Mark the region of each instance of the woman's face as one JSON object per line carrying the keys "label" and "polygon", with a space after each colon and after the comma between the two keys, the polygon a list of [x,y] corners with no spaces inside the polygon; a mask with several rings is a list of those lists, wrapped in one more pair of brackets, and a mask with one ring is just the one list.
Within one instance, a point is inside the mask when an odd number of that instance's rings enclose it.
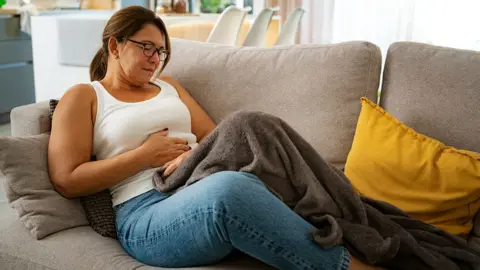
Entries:
{"label": "woman's face", "polygon": [[146,24],[143,28],[123,42],[119,47],[118,56],[121,71],[128,80],[135,84],[140,85],[148,83],[155,71],[162,64],[159,54],[157,53],[157,49],[165,49],[165,43],[163,34],[154,24]]}

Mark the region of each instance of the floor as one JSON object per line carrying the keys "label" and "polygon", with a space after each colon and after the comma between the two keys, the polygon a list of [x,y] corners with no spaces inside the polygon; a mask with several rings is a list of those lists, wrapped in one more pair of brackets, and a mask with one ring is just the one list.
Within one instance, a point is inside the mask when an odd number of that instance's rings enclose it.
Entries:
{"label": "floor", "polygon": [[0,125],[0,136],[8,136],[12,135],[10,133],[10,124],[3,124],[5,125]]}
{"label": "floor", "polygon": [[[10,136],[10,124],[5,124],[7,125],[0,125],[0,136]],[[4,187],[0,186],[0,203],[5,202],[6,202],[6,198],[4,193],[3,188]],[[0,185],[3,185],[3,183],[0,183]]]}

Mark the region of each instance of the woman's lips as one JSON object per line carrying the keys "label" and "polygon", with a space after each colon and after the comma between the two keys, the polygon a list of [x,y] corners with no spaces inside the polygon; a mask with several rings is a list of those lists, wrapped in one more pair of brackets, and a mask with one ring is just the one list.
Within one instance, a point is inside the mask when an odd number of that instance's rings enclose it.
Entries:
{"label": "woman's lips", "polygon": [[152,72],[152,73],[156,70],[152,69],[148,69],[144,68],[145,71]]}

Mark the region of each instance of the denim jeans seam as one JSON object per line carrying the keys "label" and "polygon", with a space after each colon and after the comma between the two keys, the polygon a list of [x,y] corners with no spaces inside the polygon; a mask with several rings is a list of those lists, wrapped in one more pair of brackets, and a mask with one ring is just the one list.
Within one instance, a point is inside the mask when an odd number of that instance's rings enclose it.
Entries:
{"label": "denim jeans seam", "polygon": [[123,237],[119,237],[123,240],[129,244],[140,245],[145,245],[145,242],[152,242],[157,240],[161,237],[165,235],[168,230],[179,224],[181,224],[181,222],[185,220],[190,219],[194,216],[201,214],[209,213],[211,209],[209,208],[205,208],[207,209],[198,209],[184,216],[173,221],[167,226],[159,230],[154,231],[152,232],[152,236],[148,237],[143,237],[133,238],[127,239]]}
{"label": "denim jeans seam", "polygon": [[351,261],[351,257],[349,251],[345,248],[342,249],[342,254],[341,258],[342,258],[339,265],[338,270],[348,270],[350,267]]}
{"label": "denim jeans seam", "polygon": [[[273,246],[280,248],[287,251],[285,254],[289,254],[294,256],[294,260],[291,259],[286,256],[279,256],[281,257],[293,264],[299,266],[310,269],[318,269],[307,262],[307,261],[298,256],[298,255],[291,252],[288,252],[288,248],[287,248],[280,246],[273,241],[269,239],[263,234],[259,233],[258,230],[255,229],[250,226],[247,227],[253,231],[260,235]],[[242,223],[227,214],[226,211],[221,211],[225,216],[225,217],[237,224],[237,228],[243,225],[242,224]],[[267,248],[274,256],[278,256],[278,254],[273,253],[271,248]],[[212,209],[213,211],[218,210],[216,209]],[[246,227],[248,225],[244,223]]]}

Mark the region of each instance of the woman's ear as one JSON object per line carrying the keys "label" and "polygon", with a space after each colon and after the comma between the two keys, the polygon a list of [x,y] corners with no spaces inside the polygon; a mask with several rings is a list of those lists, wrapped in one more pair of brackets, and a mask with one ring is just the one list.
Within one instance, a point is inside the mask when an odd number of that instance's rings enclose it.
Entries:
{"label": "woman's ear", "polygon": [[114,37],[110,37],[108,41],[108,48],[111,55],[115,58],[119,58],[119,53],[120,45],[116,38]]}

